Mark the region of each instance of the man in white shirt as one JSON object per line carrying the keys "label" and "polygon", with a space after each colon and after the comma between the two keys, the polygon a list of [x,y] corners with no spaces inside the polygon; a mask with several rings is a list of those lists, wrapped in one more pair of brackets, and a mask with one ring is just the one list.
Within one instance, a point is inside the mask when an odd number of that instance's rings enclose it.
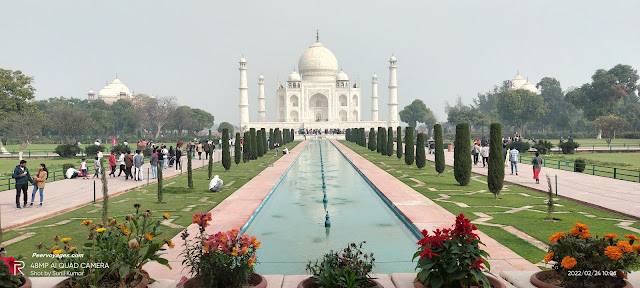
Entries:
{"label": "man in white shirt", "polygon": [[219,192],[223,185],[223,181],[220,179],[218,175],[215,175],[213,179],[211,181],[209,185],[209,190],[212,192]]}
{"label": "man in white shirt", "polygon": [[513,174],[515,167],[515,172],[517,176],[518,174],[517,165],[519,158],[519,152],[515,147],[511,147],[511,149],[509,152],[509,157],[511,164],[511,174]]}
{"label": "man in white shirt", "polygon": [[119,166],[119,171],[118,178],[124,171],[126,176],[126,173],[127,175],[125,168],[125,157],[124,153],[120,152],[119,153],[119,157],[117,161],[118,162],[120,167]]}
{"label": "man in white shirt", "polygon": [[484,145],[480,150],[480,153],[482,157],[483,164],[483,168],[485,168],[488,163],[488,159],[490,150],[488,145]]}
{"label": "man in white shirt", "polygon": [[75,169],[72,165],[65,173],[65,175],[67,179],[71,179],[75,178],[79,175],[80,171]]}

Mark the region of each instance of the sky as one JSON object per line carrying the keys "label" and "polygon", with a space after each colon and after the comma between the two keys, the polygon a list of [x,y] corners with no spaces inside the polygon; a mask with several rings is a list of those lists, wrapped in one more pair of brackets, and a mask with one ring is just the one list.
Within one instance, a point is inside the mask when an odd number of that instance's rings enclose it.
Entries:
{"label": "sky", "polygon": [[465,104],[470,104],[477,94],[514,77],[517,72],[535,84],[545,77],[556,77],[565,89],[586,84],[597,69],[608,69],[620,63],[640,68],[640,0],[587,1],[480,1],[474,0],[446,1],[160,1],[102,1],[0,0],[0,68],[22,71],[35,79],[36,99],[64,96],[85,99],[89,88],[97,92],[116,76],[136,93],[176,97],[179,103],[206,110],[215,116],[217,124],[224,121],[238,125],[239,60],[243,55],[247,60],[249,88],[250,121],[257,120],[258,75],[264,74],[268,121],[275,121],[275,83],[277,79],[285,81],[304,51],[314,42],[318,29],[321,42],[336,55],[339,65],[353,80],[360,79],[362,90],[362,120],[371,118],[371,75],[377,72],[381,121],[387,119],[389,57],[396,55],[398,68],[398,111],[416,99],[422,99],[440,121],[446,121],[445,103],[454,104],[459,96]]}

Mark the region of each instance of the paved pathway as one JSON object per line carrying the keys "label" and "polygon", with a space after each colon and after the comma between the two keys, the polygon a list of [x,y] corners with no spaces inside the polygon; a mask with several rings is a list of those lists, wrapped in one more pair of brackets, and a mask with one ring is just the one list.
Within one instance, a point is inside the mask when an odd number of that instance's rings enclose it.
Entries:
{"label": "paved pathway", "polygon": [[[41,207],[37,206],[39,202],[39,196],[36,192],[36,200],[33,207],[17,209],[15,205],[15,190],[9,190],[0,192],[0,202],[2,231],[7,231],[15,228],[24,226],[79,208],[92,202],[94,195],[94,179],[86,180],[80,178],[68,179],[47,183],[44,192],[44,205]],[[144,157],[147,164],[143,165],[143,169],[144,173],[142,182],[136,182],[130,179],[126,181],[124,175],[115,178],[109,177],[108,181],[109,193],[110,196],[121,194],[133,189],[147,185],[147,168],[149,168],[148,157]],[[95,180],[96,202],[102,199],[102,184],[98,177]],[[166,179],[180,174],[180,170],[176,171],[174,167],[165,169],[163,175]],[[197,154],[192,163],[194,170],[207,165],[209,161],[197,160]],[[221,150],[216,148],[216,154],[214,159],[217,163],[221,157]],[[183,158],[183,173],[186,173],[186,157]],[[28,192],[29,201],[31,201],[32,186],[30,184]],[[157,180],[149,180],[149,183],[155,183]]]}
{"label": "paved pathway", "polygon": [[[545,167],[543,167],[540,176],[540,184],[536,184],[533,178],[533,170],[532,165],[520,163],[518,165],[519,175],[511,175],[510,167],[505,167],[505,182],[511,183],[521,186],[544,192],[546,193],[548,188],[545,175],[549,175],[552,180],[552,184],[555,192],[555,177],[557,174],[557,192],[559,197],[570,199],[591,206],[636,219],[640,219],[640,183],[621,180],[568,171]],[[480,160],[478,165],[472,166],[472,172],[486,176],[488,172],[487,168],[483,168]],[[453,166],[454,153],[445,151],[445,163],[449,166]],[[427,154],[427,160],[431,161],[435,161],[435,154]]]}

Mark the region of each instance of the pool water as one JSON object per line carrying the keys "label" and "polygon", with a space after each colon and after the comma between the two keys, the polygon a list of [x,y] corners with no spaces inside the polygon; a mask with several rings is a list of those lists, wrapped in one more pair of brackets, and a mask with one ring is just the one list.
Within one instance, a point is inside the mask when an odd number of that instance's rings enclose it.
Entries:
{"label": "pool water", "polygon": [[[331,250],[336,251],[346,247],[348,243],[366,241],[363,249],[365,253],[373,252],[376,259],[373,272],[387,274],[409,272],[415,272],[415,265],[412,261],[412,257],[417,248],[417,238],[383,201],[376,192],[333,145],[327,139],[309,142],[296,161],[250,224],[245,233],[256,236],[262,243],[258,255],[257,272],[263,274],[282,274],[287,275],[306,274],[305,269],[307,263],[319,259]],[[322,175],[321,168],[324,169],[327,199],[326,208],[330,216],[331,228],[325,228],[325,206],[323,202]],[[320,153],[322,153],[322,166]]]}

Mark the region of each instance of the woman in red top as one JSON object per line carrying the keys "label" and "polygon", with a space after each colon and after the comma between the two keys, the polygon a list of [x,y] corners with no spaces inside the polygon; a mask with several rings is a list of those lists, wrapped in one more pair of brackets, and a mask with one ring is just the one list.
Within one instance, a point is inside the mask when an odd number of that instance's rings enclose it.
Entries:
{"label": "woman in red top", "polygon": [[115,174],[116,162],[115,153],[116,152],[112,151],[109,159],[109,163],[111,170],[109,176],[116,177]]}

